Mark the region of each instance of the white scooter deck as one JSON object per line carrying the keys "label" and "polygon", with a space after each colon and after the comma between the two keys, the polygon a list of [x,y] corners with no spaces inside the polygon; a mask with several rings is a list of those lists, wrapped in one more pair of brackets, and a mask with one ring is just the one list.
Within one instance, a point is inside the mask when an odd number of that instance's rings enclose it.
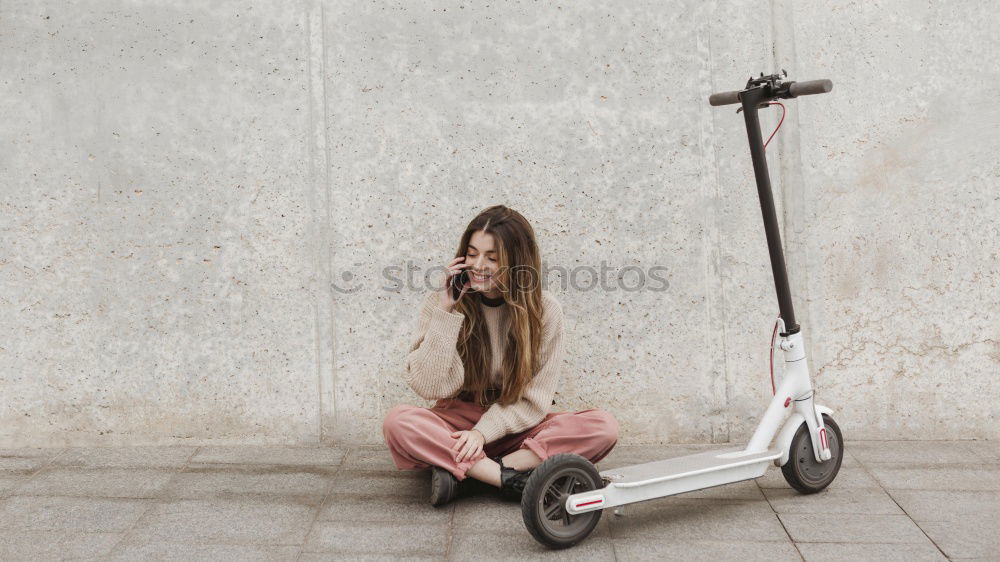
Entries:
{"label": "white scooter deck", "polygon": [[604,489],[574,494],[568,498],[567,511],[574,514],[662,497],[758,477],[763,475],[771,461],[780,457],[782,452],[778,449],[749,453],[742,448],[729,448],[601,471],[600,475],[608,483]]}
{"label": "white scooter deck", "polygon": [[611,484],[620,488],[631,488],[671,480],[677,480],[752,464],[760,464],[766,467],[767,462],[780,457],[780,451],[767,451],[756,453],[746,453],[741,447],[700,453],[614,469],[605,470],[599,474],[611,478]]}

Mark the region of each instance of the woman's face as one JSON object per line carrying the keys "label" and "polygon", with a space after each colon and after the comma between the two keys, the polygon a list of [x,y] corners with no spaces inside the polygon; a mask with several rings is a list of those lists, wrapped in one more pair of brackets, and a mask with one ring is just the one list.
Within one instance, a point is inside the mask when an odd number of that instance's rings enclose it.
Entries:
{"label": "woman's face", "polygon": [[466,255],[465,263],[469,264],[471,289],[482,292],[492,299],[500,294],[493,277],[497,273],[499,266],[497,253],[494,247],[494,235],[481,231],[477,231],[472,234],[469,242]]}

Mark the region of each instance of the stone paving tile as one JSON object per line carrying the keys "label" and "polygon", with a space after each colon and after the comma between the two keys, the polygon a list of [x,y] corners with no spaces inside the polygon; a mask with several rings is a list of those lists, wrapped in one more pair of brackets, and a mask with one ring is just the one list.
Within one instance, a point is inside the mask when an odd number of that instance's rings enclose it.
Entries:
{"label": "stone paving tile", "polygon": [[469,498],[461,498],[455,501],[454,526],[456,533],[482,533],[484,529],[489,529],[490,535],[527,533],[521,513],[520,505],[514,502],[509,502],[497,497],[478,496]]}
{"label": "stone paving tile", "polygon": [[21,448],[0,448],[0,459],[9,457],[22,458],[53,458],[59,455],[65,449],[62,447],[23,447]]}
{"label": "stone paving tile", "polygon": [[211,501],[181,500],[158,503],[142,516],[128,535],[128,539],[136,544],[161,541],[189,543],[210,543],[276,545],[296,545],[302,543],[315,516],[317,508],[290,501],[220,500]]}
{"label": "stone paving tile", "polygon": [[0,530],[0,560],[56,560],[97,558],[106,555],[123,536],[119,533],[95,533],[52,531],[20,531],[15,534]]}
{"label": "stone paving tile", "polygon": [[422,556],[407,556],[400,554],[364,554],[352,553],[348,556],[335,556],[328,553],[318,552],[303,552],[298,559],[299,562],[318,562],[322,560],[350,560],[354,562],[424,562],[432,560],[436,560],[443,561],[448,559],[442,554],[426,554]]}
{"label": "stone paving tile", "polygon": [[183,467],[198,447],[184,446],[137,446],[135,447],[90,447],[68,448],[52,462],[53,466],[119,467],[178,468]]}
{"label": "stone paving tile", "polygon": [[582,560],[615,561],[614,549],[610,538],[592,534],[576,545],[567,549],[551,550],[534,539],[522,524],[522,532],[518,534],[493,535],[482,530],[475,532],[456,532],[452,540],[450,560],[510,560],[515,559],[519,561],[562,560],[569,561]]}
{"label": "stone paving tile", "polygon": [[877,463],[903,463],[917,465],[944,464],[966,464],[975,461],[976,457],[971,451],[967,441],[860,441],[849,443],[850,449],[854,456],[864,464]]}
{"label": "stone paving tile", "polygon": [[321,521],[391,521],[449,525],[456,502],[437,507],[431,506],[427,498],[400,497],[391,495],[379,496],[364,494],[330,494],[316,518]]}
{"label": "stone paving tile", "polygon": [[339,557],[353,558],[354,553],[386,555],[392,554],[441,556],[447,549],[449,537],[449,529],[447,525],[391,522],[362,522],[316,521],[303,546],[303,552],[319,552],[335,554]]}
{"label": "stone paving tile", "polygon": [[993,520],[962,519],[955,521],[941,521],[921,522],[920,527],[950,559],[970,558],[977,558],[985,560],[1000,560],[1000,522]]}
{"label": "stone paving tile", "polygon": [[842,562],[848,560],[852,561],[893,562],[934,562],[947,560],[933,544],[928,541],[920,544],[853,544],[841,542],[837,543],[798,543],[798,548],[806,562]]}
{"label": "stone paving tile", "polygon": [[262,499],[275,497],[318,506],[325,496],[336,472],[335,468],[280,465],[201,464],[187,467],[183,472],[178,472],[162,490],[162,497],[182,499],[209,499],[213,498],[236,499],[243,497],[258,497]]}
{"label": "stone paving tile", "polygon": [[14,492],[30,478],[30,475],[13,473],[0,473],[0,499],[7,496]]}
{"label": "stone paving tile", "polygon": [[660,560],[682,560],[686,562],[716,562],[722,560],[738,560],[742,562],[759,562],[802,561],[792,542],[707,541],[683,540],[678,541],[671,538],[631,538],[619,541],[616,537],[614,544],[618,562]]}
{"label": "stone paving tile", "polygon": [[[456,533],[482,533],[486,528],[491,535],[513,534],[514,535],[529,534],[524,523],[520,503],[503,500],[498,497],[482,496],[469,498],[461,498],[455,501],[455,510],[453,524]],[[608,536],[608,518],[611,512],[605,512],[590,536]]]}
{"label": "stone paving tile", "polygon": [[[842,460],[842,467],[858,467],[862,466],[862,465],[853,452],[853,444],[851,444],[851,447],[846,450]],[[780,466],[776,468],[780,470]]]}
{"label": "stone paving tile", "polygon": [[34,496],[13,496],[0,501],[0,529],[106,532],[125,531],[135,523],[155,502],[150,500]]}
{"label": "stone paving tile", "polygon": [[364,446],[351,448],[345,459],[341,468],[345,470],[361,470],[390,471],[399,470],[395,465],[391,455],[386,446]]}
{"label": "stone paving tile", "polygon": [[354,494],[395,495],[400,497],[417,498],[427,498],[430,490],[430,470],[415,470],[413,471],[340,471],[333,478],[333,483],[330,490],[330,494]]}
{"label": "stone paving tile", "polygon": [[928,539],[917,525],[905,515],[818,514],[781,514],[779,516],[788,533],[795,542],[836,542],[840,541],[848,543],[909,543],[920,544],[927,543]]}
{"label": "stone paving tile", "polygon": [[149,543],[126,540],[112,551],[107,559],[123,561],[148,560],[186,562],[194,560],[228,560],[274,562],[293,562],[299,557],[300,546],[270,546],[214,544],[198,544],[154,541]]}
{"label": "stone paving tile", "polygon": [[[834,489],[838,488],[859,489],[877,489],[882,487],[863,466],[851,467],[846,467],[842,465],[835,479],[828,487]],[[791,488],[784,477],[781,468],[772,466],[763,475],[755,480],[761,488]]]}
{"label": "stone paving tile", "polygon": [[773,541],[784,542],[789,540],[773,510],[765,501],[728,501],[705,499],[682,499],[667,497],[626,505],[623,517],[608,513],[611,533],[616,540],[621,538],[658,537],[668,536],[678,540],[700,540],[708,537],[722,541]]}
{"label": "stone paving tile", "polygon": [[0,449],[0,472],[10,472],[28,474],[32,473],[47,465],[64,450],[61,448],[18,448],[16,449]]}
{"label": "stone paving tile", "polygon": [[887,490],[904,489],[937,490],[1000,491],[1000,466],[976,464],[972,465],[928,465],[916,466],[908,464],[875,464],[869,466],[869,470]]}
{"label": "stone paving tile", "polygon": [[81,496],[94,497],[150,498],[157,496],[159,492],[175,474],[175,470],[160,469],[59,467],[45,469],[37,473],[17,490],[17,495]]}
{"label": "stone paving tile", "polygon": [[973,441],[962,441],[967,448],[982,461],[994,464],[1000,464],[1000,440],[975,440]]}
{"label": "stone paving tile", "polygon": [[[1000,491],[950,491],[928,490],[893,490],[889,493],[908,515],[919,524],[926,521],[957,521],[965,519],[971,521],[1000,521]],[[1000,535],[998,535],[998,545],[1000,545]]]}
{"label": "stone paving tile", "polygon": [[815,494],[802,494],[791,488],[764,489],[764,493],[772,507],[778,514],[819,514],[823,513],[840,514],[864,514],[875,515],[879,514],[902,515],[903,511],[899,507],[887,493],[879,489],[860,490],[854,489],[829,487]]}
{"label": "stone paving tile", "polygon": [[342,447],[323,447],[268,445],[241,445],[237,446],[201,446],[190,460],[191,463],[263,464],[307,465],[335,467],[339,466],[345,454],[346,448]]}

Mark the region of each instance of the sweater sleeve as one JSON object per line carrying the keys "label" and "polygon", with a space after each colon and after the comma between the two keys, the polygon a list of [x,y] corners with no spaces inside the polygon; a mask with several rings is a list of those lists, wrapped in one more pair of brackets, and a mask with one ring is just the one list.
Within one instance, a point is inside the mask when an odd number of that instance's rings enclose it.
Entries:
{"label": "sweater sleeve", "polygon": [[474,427],[484,435],[486,443],[490,443],[508,434],[516,433],[530,429],[542,421],[549,411],[555,391],[563,370],[564,340],[563,316],[561,306],[555,297],[546,300],[543,315],[543,339],[540,349],[539,369],[533,378],[526,386],[520,399],[512,404],[504,406],[497,403],[492,404],[483,414]]}
{"label": "sweater sleeve", "polygon": [[437,291],[433,291],[423,299],[415,332],[405,360],[403,378],[416,394],[427,400],[435,400],[450,397],[460,389],[464,382],[464,367],[456,345],[465,315],[444,310],[439,303],[440,296]]}

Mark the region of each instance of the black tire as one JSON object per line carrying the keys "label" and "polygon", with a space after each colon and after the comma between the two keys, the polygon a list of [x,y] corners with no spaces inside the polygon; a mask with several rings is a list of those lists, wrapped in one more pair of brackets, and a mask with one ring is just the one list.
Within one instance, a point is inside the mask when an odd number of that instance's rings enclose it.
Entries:
{"label": "black tire", "polygon": [[521,501],[522,515],[527,529],[538,542],[552,549],[563,549],[578,544],[593,531],[602,516],[603,510],[597,510],[571,516],[564,508],[566,497],[575,493],[602,488],[604,484],[596,467],[588,459],[576,454],[567,453],[552,456],[536,467],[526,482]]}
{"label": "black tire", "polygon": [[831,451],[831,458],[821,463],[816,461],[814,454],[807,424],[803,422],[794,435],[790,445],[789,460],[781,468],[786,481],[795,489],[804,494],[818,493],[832,483],[839,471],[843,459],[844,445],[842,434],[838,425],[829,415],[823,414],[824,423],[827,430],[827,441]]}

